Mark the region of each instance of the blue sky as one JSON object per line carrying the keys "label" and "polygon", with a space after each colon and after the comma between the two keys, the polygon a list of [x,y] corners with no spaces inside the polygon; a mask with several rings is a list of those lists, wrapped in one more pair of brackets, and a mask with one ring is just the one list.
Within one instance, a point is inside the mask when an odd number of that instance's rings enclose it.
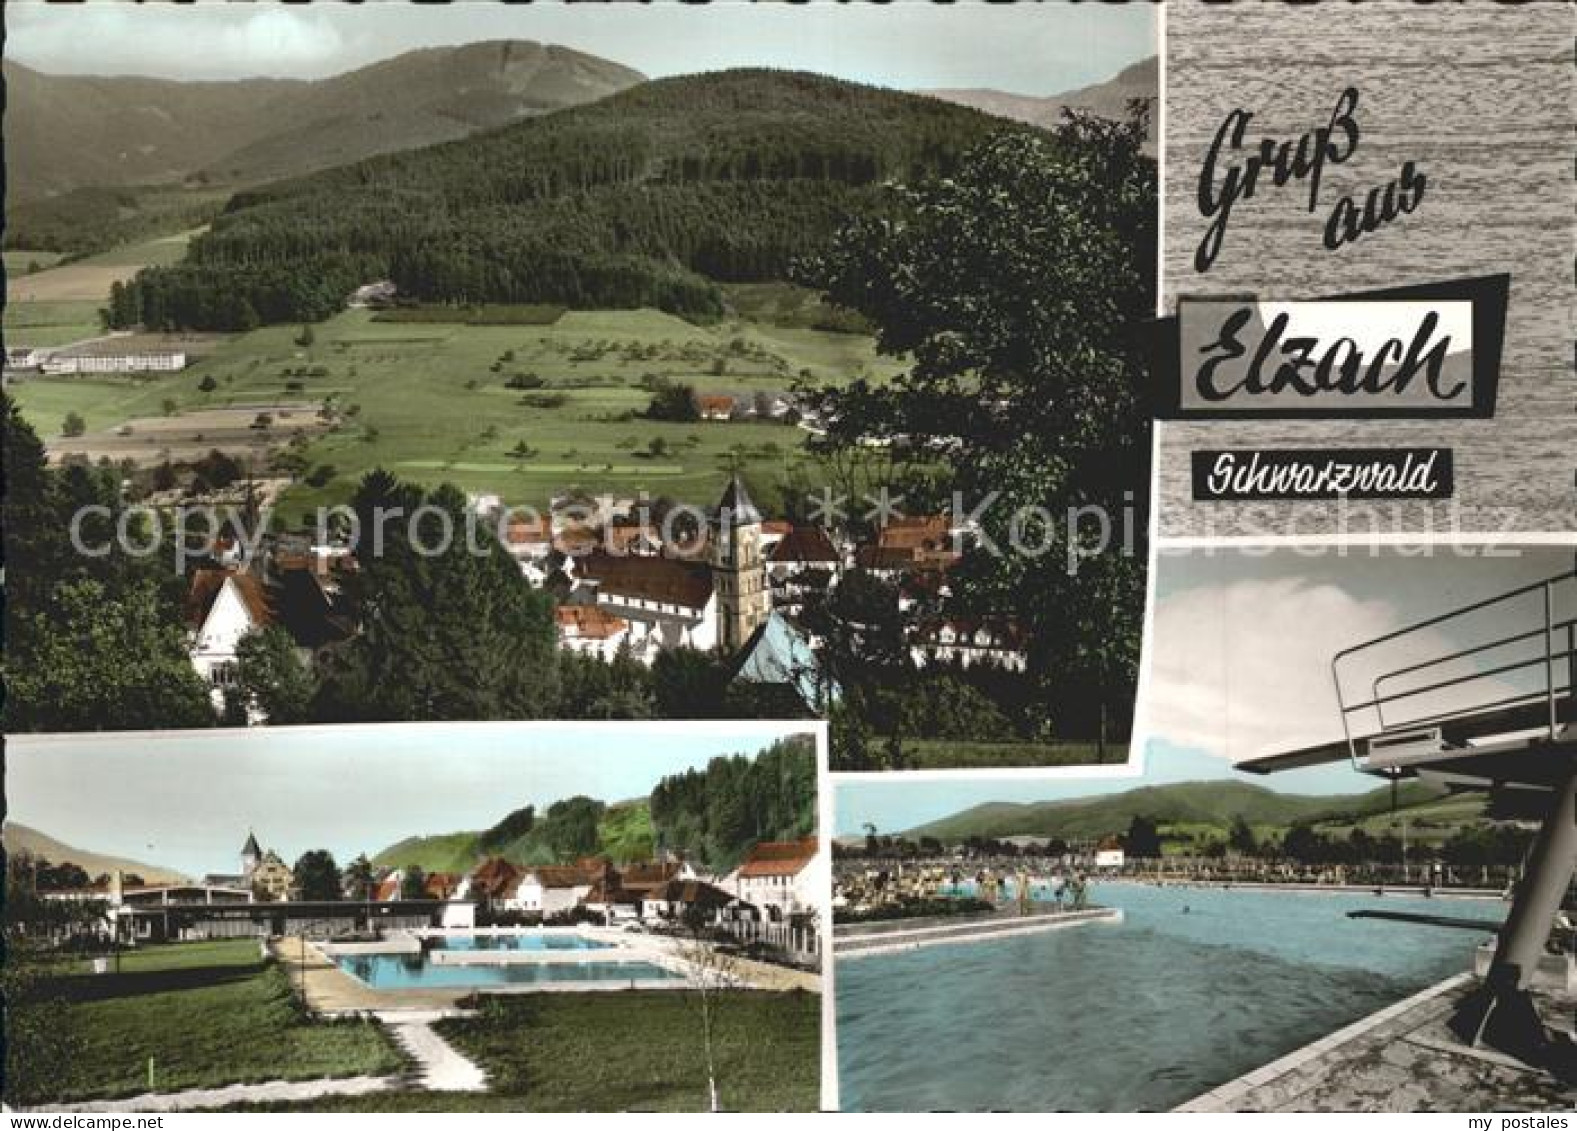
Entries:
{"label": "blue sky", "polygon": [[583,794],[609,801],[646,796],[660,778],[732,753],[752,755],[793,728],[767,723],[587,726],[482,723],[273,728],[222,731],[8,737],[6,753],[7,817],[84,850],[122,856],[192,874],[231,871],[249,829],[290,863],[308,848],[327,847],[342,863],[363,851],[371,854],[406,836],[486,828],[515,808]]}
{"label": "blue sky", "polygon": [[1033,95],[1048,95],[1105,80],[1132,62],[1156,52],[1156,5],[1096,3],[938,4],[909,0],[889,4],[820,2],[803,6],[723,0],[708,5],[646,4],[465,3],[431,6],[389,3],[292,5],[256,4],[139,5],[99,1],[84,5],[9,4],[6,54],[45,71],[212,79],[252,76],[323,77],[419,47],[503,38],[528,39],[570,46],[627,65],[653,77],[741,66],[768,66],[809,70],[897,88],[987,87]]}

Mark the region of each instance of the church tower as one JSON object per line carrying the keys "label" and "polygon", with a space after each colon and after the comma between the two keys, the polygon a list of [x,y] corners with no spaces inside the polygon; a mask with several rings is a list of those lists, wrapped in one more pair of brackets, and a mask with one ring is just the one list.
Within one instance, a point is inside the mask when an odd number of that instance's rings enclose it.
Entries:
{"label": "church tower", "polygon": [[242,877],[246,879],[250,878],[260,862],[262,857],[262,852],[255,838],[254,834],[250,832],[241,852]]}
{"label": "church tower", "polygon": [[749,496],[741,479],[735,473],[724,493],[711,523],[709,552],[719,622],[718,639],[720,647],[729,654],[739,651],[758,627],[770,616],[770,599],[761,544],[763,517]]}

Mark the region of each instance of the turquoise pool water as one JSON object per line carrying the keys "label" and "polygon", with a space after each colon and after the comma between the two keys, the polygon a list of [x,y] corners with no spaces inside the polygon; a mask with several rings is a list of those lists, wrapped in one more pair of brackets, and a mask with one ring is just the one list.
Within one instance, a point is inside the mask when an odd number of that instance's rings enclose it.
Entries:
{"label": "turquoise pool water", "polygon": [[472,935],[434,936],[429,944],[432,949],[456,951],[553,951],[610,949],[612,944],[573,934],[518,934],[498,935],[476,934]]}
{"label": "turquoise pool water", "polygon": [[[1489,937],[1507,910],[1502,902],[1304,893],[1270,893],[1112,884],[1092,887],[1092,901],[1124,910],[1125,922],[839,961],[836,972],[840,1100],[845,1110],[1165,1110],[1469,967],[1474,946]],[[1348,918],[1346,912],[1367,908],[1484,920],[1485,932]]]}
{"label": "turquoise pool water", "polygon": [[536,963],[439,965],[428,963],[423,956],[379,954],[375,955],[341,955],[335,959],[340,968],[375,989],[484,988],[488,986],[577,982],[627,982],[677,979],[681,976],[652,963],[639,961],[599,961]]}

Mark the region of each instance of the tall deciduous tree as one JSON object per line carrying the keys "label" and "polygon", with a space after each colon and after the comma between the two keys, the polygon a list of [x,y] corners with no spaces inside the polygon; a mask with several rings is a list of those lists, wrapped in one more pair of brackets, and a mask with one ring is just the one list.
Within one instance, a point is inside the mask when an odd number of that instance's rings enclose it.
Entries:
{"label": "tall deciduous tree", "polygon": [[[876,325],[881,351],[909,359],[909,372],[888,384],[802,390],[829,429],[822,446],[835,460],[871,450],[919,497],[934,501],[957,489],[971,510],[995,494],[997,501],[978,517],[982,543],[953,574],[956,602],[985,611],[1014,610],[1032,629],[1031,666],[1064,707],[1065,721],[1093,735],[1131,702],[1142,628],[1149,437],[1138,362],[1130,346],[1135,327],[1155,313],[1156,165],[1139,150],[1147,127],[1143,110],[1123,124],[1073,114],[1053,139],[1007,133],[980,146],[951,177],[895,190],[894,215],[853,222],[829,252],[802,265],[801,278]],[[1110,520],[1111,548],[1094,554],[1099,525],[1091,518],[1070,532],[1069,509],[1100,507]]]}
{"label": "tall deciduous tree", "polygon": [[268,723],[280,725],[304,722],[309,719],[315,687],[310,669],[298,656],[295,643],[288,631],[278,625],[269,625],[247,633],[237,645],[237,683],[248,704],[260,711]]}
{"label": "tall deciduous tree", "polygon": [[535,718],[550,714],[557,697],[557,649],[551,597],[533,589],[485,524],[478,524],[475,546],[468,544],[464,495],[447,485],[428,493],[380,471],[368,474],[353,501],[362,534],[356,552],[359,567],[353,587],[363,632],[319,659],[320,687],[313,713],[324,721]]}
{"label": "tall deciduous tree", "polygon": [[[3,520],[5,579],[5,723],[7,730],[61,730],[162,728],[212,725],[215,718],[206,687],[190,664],[181,614],[182,583],[164,554],[136,555],[127,546],[148,544],[148,532],[135,522],[121,523],[125,508],[117,470],[75,464],[59,469],[48,467],[42,443],[8,394],[0,401],[6,493],[0,516]],[[75,517],[78,545],[103,553],[85,554],[71,539]],[[128,538],[116,537],[119,524]]]}
{"label": "tall deciduous tree", "polygon": [[341,873],[331,853],[323,849],[314,849],[303,853],[293,868],[293,879],[298,898],[305,901],[337,901],[342,898],[343,886]]}

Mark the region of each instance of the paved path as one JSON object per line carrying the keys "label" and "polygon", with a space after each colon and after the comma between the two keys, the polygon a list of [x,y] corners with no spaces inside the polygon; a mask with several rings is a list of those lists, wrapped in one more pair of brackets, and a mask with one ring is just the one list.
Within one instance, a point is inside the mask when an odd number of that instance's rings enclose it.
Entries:
{"label": "paved path", "polygon": [[486,1077],[482,1069],[451,1046],[432,1027],[432,1023],[445,1015],[441,1012],[425,1013],[402,1011],[374,1013],[387,1028],[393,1038],[416,1062],[415,1079],[422,1088],[435,1091],[480,1091],[486,1089]]}
{"label": "paved path", "polygon": [[360,1095],[397,1088],[401,1082],[399,1077],[359,1077],[294,1081],[275,1081],[257,1084],[243,1084],[170,1093],[152,1093],[118,1099],[56,1105],[46,1105],[24,1110],[46,1112],[173,1112],[218,1108],[236,1104],[298,1101],[333,1095]]}

